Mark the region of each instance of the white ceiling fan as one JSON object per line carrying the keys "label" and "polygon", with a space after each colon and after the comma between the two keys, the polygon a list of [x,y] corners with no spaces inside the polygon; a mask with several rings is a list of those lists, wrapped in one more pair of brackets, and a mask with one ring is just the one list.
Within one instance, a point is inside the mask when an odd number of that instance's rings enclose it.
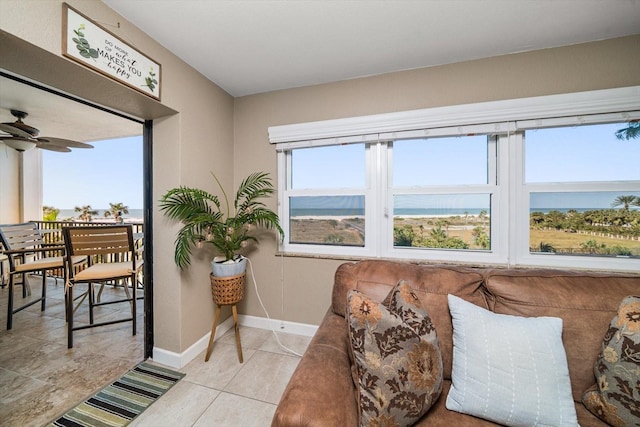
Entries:
{"label": "white ceiling fan", "polygon": [[0,131],[8,135],[0,135],[0,140],[10,147],[22,152],[36,147],[42,149],[59,152],[70,152],[72,148],[94,148],[89,144],[77,141],[54,137],[39,137],[40,130],[21,121],[29,115],[27,113],[19,110],[11,109],[10,113],[18,119],[12,123],[0,123]]}

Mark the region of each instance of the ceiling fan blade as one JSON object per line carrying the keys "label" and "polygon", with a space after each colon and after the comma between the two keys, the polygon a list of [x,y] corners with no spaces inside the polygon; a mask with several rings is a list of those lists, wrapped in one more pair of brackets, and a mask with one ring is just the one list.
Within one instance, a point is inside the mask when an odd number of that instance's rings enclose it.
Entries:
{"label": "ceiling fan blade", "polygon": [[26,131],[13,125],[15,124],[13,123],[0,123],[0,130],[7,133],[17,137],[26,138],[32,138],[32,135]]}
{"label": "ceiling fan blade", "polygon": [[53,137],[37,138],[40,131],[36,128],[26,124],[21,120],[28,116],[28,113],[14,109],[9,110],[13,116],[17,118],[17,121],[13,123],[0,123],[0,130],[13,136],[5,138],[1,137],[0,138],[13,148],[20,151],[35,147],[42,149],[59,152],[71,152],[69,147],[78,148],[93,148],[92,145],[77,141]]}
{"label": "ceiling fan blade", "polygon": [[71,149],[67,147],[57,145],[53,145],[48,143],[44,143],[39,141],[36,141],[36,147],[41,149],[58,152],[71,152]]}
{"label": "ceiling fan blade", "polygon": [[63,147],[82,148],[95,148],[90,144],[61,138],[49,137],[44,137],[42,138],[37,138],[37,141],[51,145],[59,146]]}
{"label": "ceiling fan blade", "polygon": [[8,146],[20,152],[26,151],[31,149],[35,147],[37,142],[34,138],[25,138],[12,136],[8,137],[4,137],[0,136],[0,140]]}

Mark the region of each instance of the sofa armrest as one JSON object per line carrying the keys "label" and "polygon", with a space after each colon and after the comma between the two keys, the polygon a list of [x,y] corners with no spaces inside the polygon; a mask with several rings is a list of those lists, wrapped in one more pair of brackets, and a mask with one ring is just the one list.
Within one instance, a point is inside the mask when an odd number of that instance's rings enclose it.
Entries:
{"label": "sofa armrest", "polygon": [[329,310],[285,389],[275,413],[271,427],[290,427],[294,426],[317,427],[340,427],[357,425],[357,406],[355,398],[355,387],[353,383],[347,345],[347,332],[345,319]]}

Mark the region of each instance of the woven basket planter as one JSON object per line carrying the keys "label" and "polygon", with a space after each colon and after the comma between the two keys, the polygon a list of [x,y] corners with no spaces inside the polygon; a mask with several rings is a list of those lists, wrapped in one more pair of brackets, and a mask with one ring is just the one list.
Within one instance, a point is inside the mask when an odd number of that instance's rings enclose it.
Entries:
{"label": "woven basket planter", "polygon": [[213,298],[214,302],[219,305],[231,305],[236,304],[244,298],[245,290],[245,280],[246,272],[235,276],[221,277],[210,274],[211,286]]}

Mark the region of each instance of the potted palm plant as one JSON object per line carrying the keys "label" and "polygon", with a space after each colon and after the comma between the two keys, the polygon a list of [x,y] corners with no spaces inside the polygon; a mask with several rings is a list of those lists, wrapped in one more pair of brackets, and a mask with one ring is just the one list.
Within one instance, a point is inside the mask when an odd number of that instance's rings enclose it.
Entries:
{"label": "potted palm plant", "polygon": [[281,239],[285,238],[277,215],[259,200],[272,194],[275,190],[268,173],[258,172],[250,175],[242,181],[237,190],[232,208],[222,185],[215,174],[211,173],[221,191],[224,198],[224,207],[217,196],[200,189],[183,186],[169,190],[160,200],[160,210],[170,218],[182,222],[183,226],[179,231],[175,241],[175,262],[182,270],[189,265],[193,248],[210,244],[221,254],[212,261],[213,276],[233,276],[243,273],[246,266],[246,259],[237,253],[251,242],[259,243],[257,238],[251,234],[259,227],[277,230]]}

